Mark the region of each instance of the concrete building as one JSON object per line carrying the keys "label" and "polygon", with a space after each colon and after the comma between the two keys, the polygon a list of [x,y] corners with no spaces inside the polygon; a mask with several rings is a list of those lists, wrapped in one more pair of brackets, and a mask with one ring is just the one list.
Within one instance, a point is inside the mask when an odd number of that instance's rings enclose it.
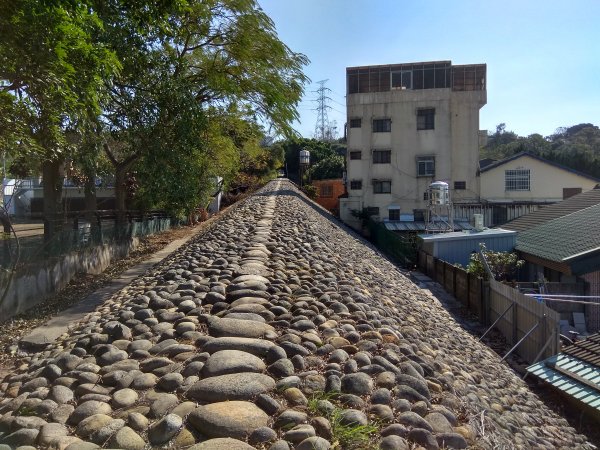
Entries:
{"label": "concrete building", "polygon": [[347,177],[348,197],[340,199],[340,214],[343,221],[360,229],[360,221],[352,215],[352,211],[370,208],[373,215],[381,220],[400,221],[400,217],[414,217],[427,207],[426,192],[430,183],[435,180],[449,182],[453,202],[479,202],[480,186],[478,175],[479,147],[479,110],[486,102],[486,65],[452,65],[450,61],[432,62],[347,68]]}
{"label": "concrete building", "polygon": [[600,181],[596,178],[527,152],[523,152],[493,163],[481,168],[481,198],[489,202],[512,203],[525,202],[551,203],[561,201],[574,195],[593,189]]}

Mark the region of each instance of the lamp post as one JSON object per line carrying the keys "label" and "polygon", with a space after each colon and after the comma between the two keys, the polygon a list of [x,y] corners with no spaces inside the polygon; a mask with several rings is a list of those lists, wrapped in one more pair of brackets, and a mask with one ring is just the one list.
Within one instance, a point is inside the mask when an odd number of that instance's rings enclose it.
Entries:
{"label": "lamp post", "polygon": [[303,149],[302,151],[301,149],[299,156],[300,178],[300,188],[302,188],[303,184],[303,179],[304,173],[306,169],[310,164],[310,153],[307,149]]}

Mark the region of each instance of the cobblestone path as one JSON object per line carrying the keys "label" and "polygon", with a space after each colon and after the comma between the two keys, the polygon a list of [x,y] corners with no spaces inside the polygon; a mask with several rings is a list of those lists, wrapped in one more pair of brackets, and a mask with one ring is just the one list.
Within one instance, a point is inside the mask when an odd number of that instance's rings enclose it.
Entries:
{"label": "cobblestone path", "polygon": [[501,363],[497,355],[466,333],[438,303],[434,302],[401,272],[352,233],[345,230],[286,181],[274,181],[233,209],[201,235],[113,297],[48,348],[30,358],[27,370],[7,377],[0,386],[0,449],[122,449],[189,448],[196,450],[268,449],[272,450],[492,448],[593,448],[563,420],[547,408],[507,366]]}

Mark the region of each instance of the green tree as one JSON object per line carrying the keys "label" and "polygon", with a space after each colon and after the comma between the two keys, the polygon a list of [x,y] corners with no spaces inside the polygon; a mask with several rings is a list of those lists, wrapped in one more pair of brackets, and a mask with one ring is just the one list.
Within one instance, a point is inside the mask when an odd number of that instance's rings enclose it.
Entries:
{"label": "green tree", "polygon": [[1,110],[0,143],[5,151],[13,154],[26,151],[36,153],[41,161],[44,180],[44,213],[47,220],[45,231],[47,237],[51,237],[55,228],[60,227],[60,215],[62,208],[62,167],[69,145],[65,130],[74,130],[98,114],[101,107],[103,79],[108,78],[119,69],[119,64],[111,51],[96,43],[94,37],[103,26],[94,11],[86,3],[66,1],[42,2],[34,0],[3,1],[0,5],[0,106]]}
{"label": "green tree", "polygon": [[[496,281],[511,280],[516,274],[518,269],[524,265],[525,261],[519,260],[516,253],[506,252],[498,252],[487,249],[483,242],[480,246],[488,266]],[[487,279],[488,275],[483,262],[479,253],[472,253],[470,261],[466,269],[468,272]]]}

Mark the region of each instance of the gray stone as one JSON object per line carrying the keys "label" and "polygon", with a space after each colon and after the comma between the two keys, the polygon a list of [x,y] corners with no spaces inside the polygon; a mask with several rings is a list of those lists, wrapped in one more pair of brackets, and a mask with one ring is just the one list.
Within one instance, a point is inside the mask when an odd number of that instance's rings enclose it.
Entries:
{"label": "gray stone", "polygon": [[8,445],[12,447],[17,447],[25,445],[29,445],[33,446],[36,442],[39,430],[30,428],[24,428],[14,432],[3,437],[1,442]]}
{"label": "gray stone", "polygon": [[166,392],[171,392],[176,390],[182,385],[184,378],[180,373],[170,373],[165,375],[164,375],[158,380],[157,385],[158,388]]}
{"label": "gray stone", "polygon": [[202,375],[205,377],[211,377],[242,372],[254,372],[259,373],[265,370],[265,363],[259,358],[251,353],[235,350],[223,350],[212,354],[202,368]]}
{"label": "gray stone", "polygon": [[271,348],[277,346],[272,342],[267,340],[259,339],[235,337],[221,337],[210,340],[203,345],[202,351],[212,353],[223,350],[235,350],[244,351],[263,358]]}
{"label": "gray stone", "polygon": [[54,400],[57,404],[64,404],[69,402],[73,400],[74,394],[72,390],[64,386],[56,385],[51,387],[48,395],[48,399]]}
{"label": "gray stone", "polygon": [[56,423],[47,423],[41,427],[37,439],[37,445],[41,447],[49,447],[56,441],[60,438],[65,436],[69,434],[68,428],[65,425]]}
{"label": "gray stone", "polygon": [[151,388],[155,386],[158,380],[157,376],[151,373],[143,373],[136,376],[133,380],[130,386],[132,389],[139,390],[146,390]]}
{"label": "gray stone", "polygon": [[83,403],[77,406],[69,418],[68,422],[73,425],[79,424],[82,420],[95,414],[109,414],[112,412],[112,408],[107,403],[91,400]]}
{"label": "gray stone", "polygon": [[440,447],[444,448],[463,449],[468,447],[468,443],[463,436],[457,433],[453,432],[445,432],[436,434],[436,439]]}
{"label": "gray stone", "polygon": [[133,430],[138,431],[145,431],[148,427],[149,422],[145,415],[138,412],[130,412],[127,417],[127,423]]}
{"label": "gray stone", "polygon": [[395,423],[390,425],[389,425],[381,430],[380,435],[386,437],[384,436],[395,435],[405,437],[408,435],[408,430],[405,426],[400,424]]}
{"label": "gray stone", "polygon": [[113,419],[107,424],[91,436],[92,441],[99,444],[103,444],[108,441],[111,436],[112,436],[119,430],[125,426],[125,421],[122,419]]}
{"label": "gray stone", "polygon": [[77,435],[83,438],[85,438],[97,432],[104,427],[110,423],[113,419],[109,416],[105,414],[94,414],[80,421],[77,427]]}
{"label": "gray stone", "polygon": [[292,443],[297,444],[301,442],[310,437],[316,436],[316,433],[314,427],[308,424],[300,424],[283,433],[282,438]]}
{"label": "gray stone", "polygon": [[340,423],[344,425],[368,425],[368,419],[366,415],[362,411],[353,409],[345,409],[340,414]]}
{"label": "gray stone", "polygon": [[268,414],[272,416],[281,410],[281,406],[279,402],[268,395],[264,394],[259,394],[255,400],[256,404]]}
{"label": "gray stone", "polygon": [[188,417],[189,423],[199,432],[208,437],[232,437],[238,439],[246,439],[256,428],[267,426],[269,421],[269,416],[254,404],[249,402],[239,401],[222,402],[214,403],[199,407],[192,411]]}
{"label": "gray stone", "polygon": [[278,416],[273,425],[276,430],[282,428],[286,429],[307,422],[308,418],[307,414],[303,412],[289,409],[284,411]]}
{"label": "gray stone", "polygon": [[408,439],[422,446],[427,450],[438,450],[439,446],[436,439],[433,434],[429,430],[421,428],[414,428],[408,432]]}
{"label": "gray stone", "polygon": [[260,394],[267,393],[275,388],[275,381],[270,377],[262,374],[252,373],[238,373],[232,374],[222,375],[204,379],[197,382],[187,391],[187,395],[190,399],[207,402],[214,402],[228,400],[249,400]]}
{"label": "gray stone", "polygon": [[[265,323],[229,318],[224,318],[210,317],[208,321],[208,330],[210,335],[218,338],[223,337],[261,338],[267,335],[273,334],[275,330],[273,327]],[[260,306],[264,309],[260,304],[255,306]],[[243,305],[247,307],[248,305]]]}
{"label": "gray stone", "polygon": [[331,448],[331,444],[327,440],[320,437],[313,436],[315,437],[310,437],[304,440],[298,444],[295,448],[295,450],[328,450]]}
{"label": "gray stone", "polygon": [[290,446],[289,445],[286,441],[283,440],[279,440],[275,442],[269,447],[269,450],[290,450]]}
{"label": "gray stone", "polygon": [[163,418],[149,428],[148,433],[149,442],[155,445],[158,445],[166,443],[178,433],[183,424],[183,421],[181,417],[175,414],[168,414]]}
{"label": "gray stone", "polygon": [[433,432],[437,434],[438,433],[452,433],[453,431],[452,426],[446,417],[442,414],[438,412],[432,412],[427,414],[424,418],[431,426]]}
{"label": "gray stone", "polygon": [[112,398],[112,406],[116,409],[127,407],[132,405],[136,403],[139,397],[136,391],[126,388],[117,391],[113,393]]}
{"label": "gray stone", "polygon": [[253,450],[255,448],[239,440],[230,438],[217,438],[215,439],[210,439],[199,444],[197,444],[189,448],[188,450]]}
{"label": "gray stone", "polygon": [[287,377],[293,375],[294,371],[294,365],[289,359],[285,358],[284,359],[280,359],[276,361],[272,364],[268,366],[268,372],[274,376],[280,378]]}
{"label": "gray stone", "polygon": [[379,450],[409,450],[410,448],[408,442],[403,438],[397,435],[392,434],[383,438],[379,446]]}
{"label": "gray stone", "polygon": [[370,376],[364,373],[353,373],[344,375],[341,380],[342,382],[342,392],[358,395],[366,395],[370,394],[373,389],[373,382]]}
{"label": "gray stone", "polygon": [[62,404],[57,407],[50,415],[50,420],[57,423],[66,424],[70,416],[73,412],[75,408],[72,404]]}
{"label": "gray stone", "polygon": [[127,426],[124,426],[115,433],[112,437],[109,442],[112,447],[125,450],[143,450],[146,444],[143,438],[138,435],[133,429]]}
{"label": "gray stone", "polygon": [[173,394],[160,393],[152,403],[150,407],[149,417],[154,418],[161,418],[179,404],[179,400],[177,396]]}
{"label": "gray stone", "polygon": [[424,419],[420,416],[414,412],[410,411],[402,412],[398,417],[398,422],[404,425],[414,428],[421,428],[429,431],[433,430],[430,424]]}
{"label": "gray stone", "polygon": [[259,427],[252,432],[248,438],[248,442],[253,445],[258,445],[263,444],[277,440],[277,433],[272,429],[268,427]]}

